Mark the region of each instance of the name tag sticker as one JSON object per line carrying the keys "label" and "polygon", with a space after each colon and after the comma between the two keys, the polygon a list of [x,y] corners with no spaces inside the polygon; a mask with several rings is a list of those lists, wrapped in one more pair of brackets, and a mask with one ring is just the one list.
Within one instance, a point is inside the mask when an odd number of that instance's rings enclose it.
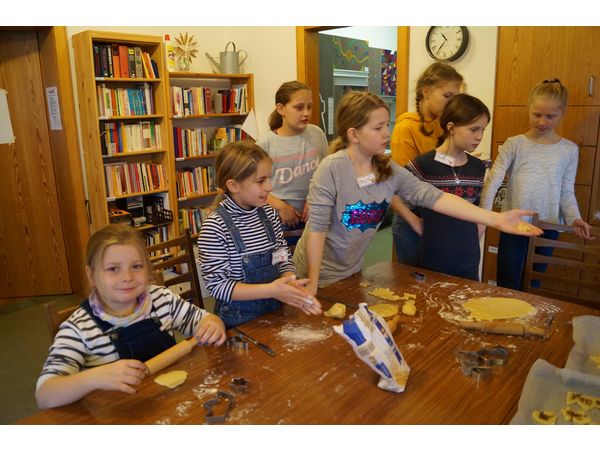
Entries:
{"label": "name tag sticker", "polygon": [[273,252],[272,257],[272,263],[273,265],[285,262],[289,261],[288,260],[288,253],[287,248],[283,248]]}
{"label": "name tag sticker", "polygon": [[356,178],[359,188],[362,188],[375,184],[375,174],[371,173],[371,174],[359,177]]}
{"label": "name tag sticker", "polygon": [[438,152],[436,152],[434,159],[436,161],[451,167],[454,167],[456,162],[455,160],[456,159],[451,156]]}

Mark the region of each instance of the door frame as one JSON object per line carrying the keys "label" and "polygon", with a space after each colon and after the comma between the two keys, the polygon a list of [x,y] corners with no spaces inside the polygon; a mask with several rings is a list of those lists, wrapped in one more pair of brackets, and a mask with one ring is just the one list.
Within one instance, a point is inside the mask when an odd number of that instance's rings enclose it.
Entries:
{"label": "door frame", "polygon": [[[313,105],[320,105],[319,96],[320,89],[319,78],[319,32],[332,29],[343,28],[338,26],[309,26],[305,27],[299,26],[296,29],[297,75],[297,79],[311,87],[313,99]],[[408,99],[408,76],[409,60],[410,26],[397,26],[397,61],[396,84],[396,116],[397,116],[407,111]],[[314,125],[319,125],[319,120],[318,115],[313,115],[310,120]],[[402,66],[405,70],[397,70]]]}
{"label": "door frame", "polygon": [[[85,250],[90,234],[90,228],[87,211],[82,164],[77,127],[67,32],[65,26],[45,27],[13,27],[0,27],[4,31],[20,32],[25,31],[35,31],[37,35],[43,86],[45,93],[46,87],[57,86],[62,130],[52,130],[48,127],[58,200],[59,212],[62,224],[64,242],[72,293],[82,297],[88,294],[88,285],[85,273]],[[46,107],[46,115],[49,123],[48,111]]]}

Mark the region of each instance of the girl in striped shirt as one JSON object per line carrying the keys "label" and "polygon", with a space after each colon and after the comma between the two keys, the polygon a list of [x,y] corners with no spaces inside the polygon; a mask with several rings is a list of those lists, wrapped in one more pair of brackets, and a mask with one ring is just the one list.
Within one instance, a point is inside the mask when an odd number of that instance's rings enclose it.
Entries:
{"label": "girl in striped shirt", "polygon": [[182,299],[166,288],[150,285],[150,264],[142,238],[136,230],[125,224],[107,226],[93,234],[88,243],[86,259],[86,271],[92,292],[76,311],[61,325],[37,383],[36,398],[40,409],[57,407],[77,401],[96,389],[111,390],[134,393],[147,372],[143,362],[175,344],[173,329],[187,336],[194,335],[199,344],[222,344],[226,337],[223,323],[219,318]]}
{"label": "girl in striped shirt", "polygon": [[304,289],[308,279],[296,279],[295,268],[291,261],[278,215],[267,201],[272,188],[271,182],[272,160],[258,145],[248,142],[234,142],[222,148],[215,161],[217,184],[223,193],[216,199],[217,208],[202,224],[198,243],[201,271],[208,290],[216,300],[215,311],[228,328],[248,321],[279,308],[282,302],[298,308],[307,314],[321,314],[321,304]]}

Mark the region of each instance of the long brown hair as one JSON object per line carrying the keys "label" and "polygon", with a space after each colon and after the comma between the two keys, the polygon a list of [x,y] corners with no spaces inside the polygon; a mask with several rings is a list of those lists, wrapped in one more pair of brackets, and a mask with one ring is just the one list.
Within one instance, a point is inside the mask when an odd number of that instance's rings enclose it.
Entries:
{"label": "long brown hair", "polygon": [[416,110],[419,116],[420,122],[419,130],[426,136],[430,136],[433,132],[433,130],[429,131],[425,129],[425,118],[420,109],[420,103],[424,98],[424,88],[433,87],[440,83],[451,81],[463,83],[463,77],[451,66],[447,64],[439,62],[435,62],[426,68],[424,72],[419,77],[416,84],[416,95],[415,99],[416,103]]}
{"label": "long brown hair", "polygon": [[[282,84],[277,91],[275,95],[275,105],[280,104],[285,105],[290,102],[293,95],[294,94],[299,91],[306,90],[310,91],[310,88],[304,83],[297,81],[289,81]],[[269,117],[268,123],[271,130],[273,131],[282,127],[283,123],[283,118],[276,109],[272,111]]]}
{"label": "long brown hair", "polygon": [[491,117],[488,107],[482,101],[475,97],[467,94],[457,94],[447,103],[443,112],[440,118],[440,126],[442,127],[444,134],[438,138],[438,147],[444,142],[449,135],[448,127],[448,123],[452,123],[456,126],[464,126],[472,123],[483,115],[487,117],[489,124]]}
{"label": "long brown hair", "polygon": [[229,179],[233,180],[237,182],[241,182],[256,173],[258,167],[258,163],[263,160],[270,160],[268,154],[260,147],[254,143],[249,141],[237,141],[225,145],[218,153],[215,161],[216,183],[221,192],[217,196],[214,202],[215,206],[222,200],[224,195],[229,193],[226,184]]}
{"label": "long brown hair", "polygon": [[[338,136],[330,145],[330,154],[348,147],[349,143],[347,135],[348,130],[352,128],[358,129],[364,126],[368,121],[371,112],[380,108],[385,108],[389,114],[389,109],[387,105],[379,96],[367,91],[350,91],[342,97],[337,107],[336,114],[336,131]],[[390,159],[387,155],[376,155],[371,159],[376,176],[376,182],[381,182],[387,180],[392,174]]]}

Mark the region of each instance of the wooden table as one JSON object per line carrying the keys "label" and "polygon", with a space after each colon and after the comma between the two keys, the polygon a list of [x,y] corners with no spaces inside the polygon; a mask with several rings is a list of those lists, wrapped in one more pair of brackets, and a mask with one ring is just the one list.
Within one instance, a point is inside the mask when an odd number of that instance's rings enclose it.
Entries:
{"label": "wooden table", "polygon": [[[322,316],[307,316],[289,307],[239,327],[279,353],[273,358],[251,344],[245,353],[225,347],[195,348],[192,353],[165,370],[183,369],[189,374],[184,384],[172,390],[156,384],[151,376],[144,380],[137,394],[129,395],[116,392],[96,391],[74,404],[38,413],[22,421],[27,424],[205,424],[204,403],[214,397],[216,389],[232,392],[229,383],[233,377],[243,377],[250,381],[249,392],[236,394],[234,406],[226,423],[237,424],[506,424],[516,412],[517,404],[527,373],[535,360],[542,358],[562,368],[573,345],[571,317],[585,314],[600,315],[600,311],[419,269],[427,277],[420,283],[412,274],[415,268],[390,262],[381,262],[358,274],[318,292],[325,308],[333,301],[355,304],[361,302],[376,303],[380,301],[366,293],[376,287],[387,287],[401,294],[407,292],[416,294],[417,316],[405,317],[394,338],[412,370],[404,393],[392,393],[377,388],[378,375],[362,362],[344,339],[332,331],[332,326],[342,322]],[[538,338],[495,335],[464,331],[440,315],[451,315],[463,309],[459,305],[467,299],[481,296],[506,296],[524,299],[538,307],[538,319],[543,321],[548,314],[555,314],[551,337],[545,341]],[[455,355],[456,349],[475,350],[499,344],[511,350],[507,365],[495,368],[491,377],[479,380],[465,376],[461,371]],[[294,342],[289,336],[297,337],[298,327],[308,327],[315,333],[330,334],[327,338],[314,342]],[[369,287],[358,286],[362,282],[370,283]]]}

